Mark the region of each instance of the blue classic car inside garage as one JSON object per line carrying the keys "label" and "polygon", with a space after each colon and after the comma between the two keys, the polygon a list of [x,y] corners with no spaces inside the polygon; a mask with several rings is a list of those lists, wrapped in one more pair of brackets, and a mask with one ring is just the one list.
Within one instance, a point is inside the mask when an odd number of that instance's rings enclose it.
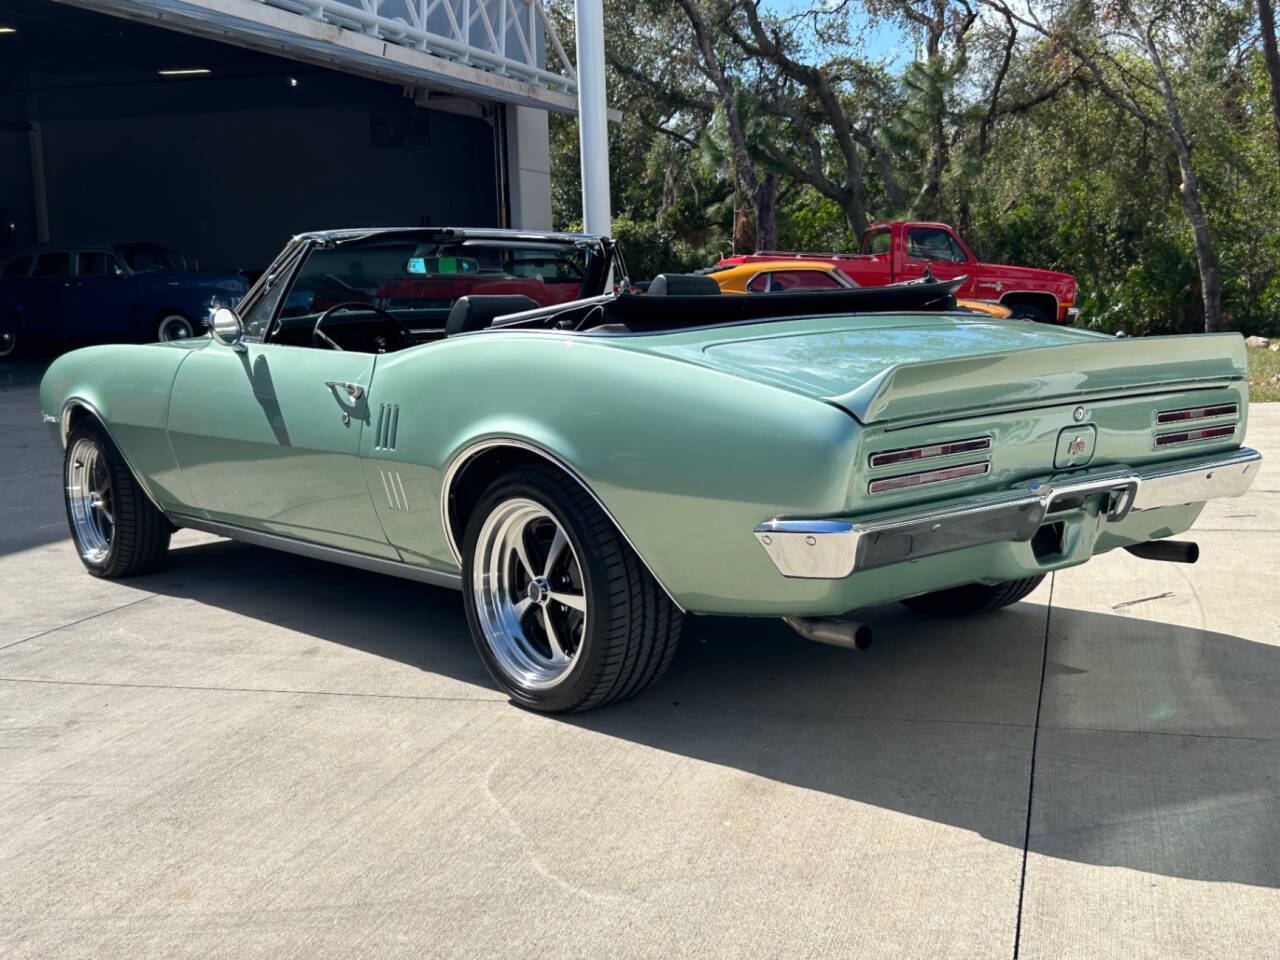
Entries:
{"label": "blue classic car inside garage", "polygon": [[546,111],[574,109],[572,67],[557,75],[546,65],[547,25],[539,3],[466,3],[471,22],[463,26],[462,2],[429,4],[403,0],[379,4],[373,21],[349,20],[343,10],[362,17],[368,4],[257,3],[241,0],[54,2],[50,0],[8,0],[0,11],[0,212],[0,262],[33,243],[110,245],[145,240],[179,250],[202,270],[260,271],[290,235],[307,229],[383,224],[549,227],[551,205]]}

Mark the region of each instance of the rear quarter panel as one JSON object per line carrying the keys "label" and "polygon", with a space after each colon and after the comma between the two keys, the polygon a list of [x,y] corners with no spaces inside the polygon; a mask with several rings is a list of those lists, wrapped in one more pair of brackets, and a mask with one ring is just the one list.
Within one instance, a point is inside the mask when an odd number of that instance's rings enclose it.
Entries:
{"label": "rear quarter panel", "polygon": [[[392,540],[413,560],[435,566],[453,565],[439,518],[441,486],[446,467],[467,446],[488,438],[517,438],[551,453],[577,472],[618,521],[638,551],[679,603],[692,611],[752,613],[757,605],[742,599],[743,583],[776,582],[776,572],[751,532],[758,523],[779,513],[837,511],[846,501],[859,428],[853,418],[827,403],[665,357],[616,349],[601,339],[545,333],[507,332],[462,336],[378,359],[370,415],[376,420],[380,403],[399,404],[396,450],[376,450],[368,439],[363,449],[376,491],[379,469],[396,469],[414,510],[398,516]],[[810,600],[826,593],[829,585],[814,581],[792,581],[780,587],[791,600]],[[758,598],[761,612],[779,598]]]}

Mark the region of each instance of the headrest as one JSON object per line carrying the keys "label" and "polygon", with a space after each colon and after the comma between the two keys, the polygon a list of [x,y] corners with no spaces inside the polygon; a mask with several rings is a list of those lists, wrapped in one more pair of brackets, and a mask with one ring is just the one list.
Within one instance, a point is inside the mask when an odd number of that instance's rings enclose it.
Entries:
{"label": "headrest", "polygon": [[712,276],[693,274],[662,273],[656,276],[648,286],[647,296],[690,296],[719,295],[721,289]]}
{"label": "headrest", "polygon": [[461,297],[453,303],[446,322],[445,333],[448,336],[484,329],[491,325],[496,317],[537,308],[539,304],[530,297],[522,295],[471,295]]}

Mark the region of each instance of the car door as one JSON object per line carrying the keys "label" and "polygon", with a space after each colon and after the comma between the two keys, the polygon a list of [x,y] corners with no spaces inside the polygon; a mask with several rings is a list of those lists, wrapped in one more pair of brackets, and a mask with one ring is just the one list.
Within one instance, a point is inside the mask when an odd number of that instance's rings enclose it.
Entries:
{"label": "car door", "polygon": [[[362,432],[369,428],[376,360],[373,354],[321,349],[252,340],[236,348],[210,341],[186,358],[173,384],[168,430],[178,464],[191,489],[195,507],[205,512],[209,519],[368,554],[397,558],[380,527],[359,457]],[[249,332],[270,328],[260,312],[272,313],[282,301],[287,279],[280,275],[273,290],[252,292],[245,319]],[[284,268],[274,265],[264,280],[280,274]]]}
{"label": "car door", "polygon": [[946,282],[967,275],[970,279],[959,295],[966,295],[972,289],[972,281],[977,265],[947,230],[935,226],[911,225],[905,231],[906,246],[902,280],[915,280],[923,277],[927,268],[935,280]]}
{"label": "car door", "polygon": [[23,310],[26,329],[35,335],[56,340],[72,339],[76,336],[68,323],[68,304],[73,292],[72,286],[74,282],[71,253],[65,250],[42,250],[37,254],[30,274],[25,283]]}
{"label": "car door", "polygon": [[75,255],[75,276],[66,304],[66,325],[78,339],[119,342],[134,338],[132,311],[136,297],[137,284],[126,272],[112,253],[102,250],[80,250]]}

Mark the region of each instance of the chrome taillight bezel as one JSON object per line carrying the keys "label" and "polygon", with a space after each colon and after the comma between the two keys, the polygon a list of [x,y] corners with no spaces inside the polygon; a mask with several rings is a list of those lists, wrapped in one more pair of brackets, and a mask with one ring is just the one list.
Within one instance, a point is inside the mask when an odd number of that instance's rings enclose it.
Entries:
{"label": "chrome taillight bezel", "polygon": [[869,455],[867,464],[873,469],[903,464],[914,464],[956,455],[977,453],[990,450],[992,446],[992,438],[988,436],[963,438],[963,439],[876,452]]}
{"label": "chrome taillight bezel", "polygon": [[929,470],[872,479],[868,483],[867,492],[871,495],[881,494],[963,479],[971,479],[984,476],[990,472],[991,464],[988,460],[950,466],[942,466]]}
{"label": "chrome taillight bezel", "polygon": [[1172,410],[1157,411],[1156,420],[1156,425],[1182,424],[1226,417],[1238,417],[1239,409],[1238,404],[1229,402]]}

